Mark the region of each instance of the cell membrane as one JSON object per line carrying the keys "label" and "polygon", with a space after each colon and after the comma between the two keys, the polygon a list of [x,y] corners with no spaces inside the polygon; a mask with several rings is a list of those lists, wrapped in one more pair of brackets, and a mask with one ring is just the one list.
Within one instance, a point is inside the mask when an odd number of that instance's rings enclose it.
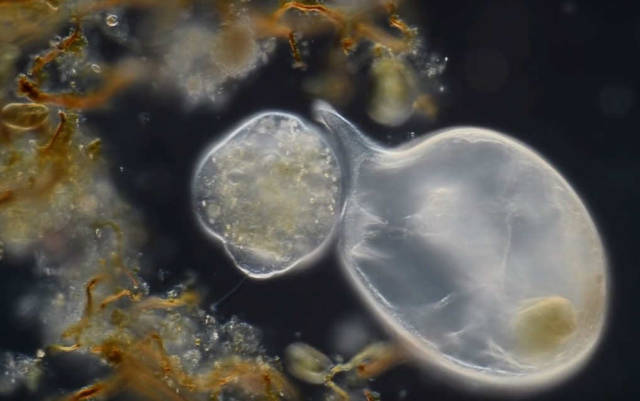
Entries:
{"label": "cell membrane", "polygon": [[196,213],[204,228],[222,242],[240,270],[254,278],[266,278],[286,272],[320,252],[336,228],[339,255],[348,278],[373,312],[422,363],[453,376],[496,387],[524,389],[556,382],[584,363],[601,336],[606,314],[608,277],[604,250],[595,226],[585,206],[566,180],[547,162],[527,146],[506,135],[483,128],[461,127],[442,130],[390,150],[373,142],[325,103],[315,103],[314,116],[327,130],[321,130],[292,115],[274,112],[253,117],[204,154],[194,176],[194,198]]}
{"label": "cell membrane", "polygon": [[592,351],[600,336],[605,321],[607,294],[607,270],[604,250],[595,226],[585,206],[566,180],[547,162],[527,146],[506,135],[491,130],[473,127],[450,128],[419,138],[394,149],[388,149],[373,143],[326,104],[318,103],[315,110],[316,118],[326,126],[340,144],[349,185],[339,231],[339,252],[347,275],[367,304],[418,359],[455,377],[504,388],[525,388],[555,382],[580,366]]}
{"label": "cell membrane", "polygon": [[250,119],[204,153],[196,169],[193,180],[194,210],[203,228],[210,234],[221,241],[239,269],[252,278],[269,278],[309,261],[329,239],[336,223],[341,201],[341,174],[336,157],[319,130],[291,114],[273,112],[261,114]]}

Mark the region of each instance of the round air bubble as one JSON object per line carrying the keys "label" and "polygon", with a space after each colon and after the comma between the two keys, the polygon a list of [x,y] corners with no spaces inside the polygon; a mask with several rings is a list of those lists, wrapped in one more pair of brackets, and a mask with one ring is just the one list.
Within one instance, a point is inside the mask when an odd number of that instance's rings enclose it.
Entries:
{"label": "round air bubble", "polygon": [[336,223],[341,201],[341,175],[337,159],[320,131],[290,114],[272,112],[258,115],[248,120],[204,153],[197,166],[193,180],[194,210],[203,228],[211,235],[221,241],[239,269],[251,278],[268,278],[282,273],[312,258],[328,241]]}
{"label": "round air bubble", "polygon": [[577,194],[556,170],[530,148],[507,136],[491,130],[470,127],[454,128],[415,140],[397,149],[385,149],[370,142],[352,125],[324,104],[317,104],[316,117],[339,139],[349,185],[340,228],[339,250],[347,275],[373,311],[424,364],[465,382],[503,389],[531,389],[557,382],[583,364],[598,341],[604,326],[607,300],[607,270],[604,250],[593,222]]}

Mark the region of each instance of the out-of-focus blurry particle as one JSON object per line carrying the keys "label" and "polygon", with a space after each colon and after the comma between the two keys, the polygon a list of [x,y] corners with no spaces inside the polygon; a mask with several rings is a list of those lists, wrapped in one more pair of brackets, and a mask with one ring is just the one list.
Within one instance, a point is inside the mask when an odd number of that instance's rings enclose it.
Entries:
{"label": "out-of-focus blurry particle", "polygon": [[147,125],[150,123],[151,119],[151,114],[148,112],[142,112],[138,114],[138,120],[141,125]]}
{"label": "out-of-focus blurry particle", "polygon": [[320,384],[324,383],[332,366],[331,360],[321,352],[314,348],[304,343],[293,343],[286,348],[285,353],[285,363],[289,371],[294,377],[311,384]]}
{"label": "out-of-focus blurry particle", "polygon": [[119,20],[117,15],[113,14],[109,14],[105,19],[105,22],[107,26],[111,27],[115,27],[119,24]]}
{"label": "out-of-focus blurry particle", "polygon": [[371,71],[374,88],[371,103],[369,109],[369,115],[375,121],[383,125],[394,126],[400,125],[410,118],[413,112],[413,106],[418,93],[415,75],[411,67],[401,60],[393,58],[383,58],[373,63]]}
{"label": "out-of-focus blurry particle", "polygon": [[570,15],[572,15],[576,13],[577,8],[576,4],[572,1],[567,1],[562,4],[562,10],[565,14]]}
{"label": "out-of-focus blurry particle", "polygon": [[212,53],[215,64],[221,68],[227,76],[234,77],[242,76],[248,71],[252,69],[257,61],[258,49],[253,33],[247,25],[235,24],[224,27],[217,34],[213,44],[214,52]]}
{"label": "out-of-focus blurry particle", "polygon": [[304,86],[305,91],[314,96],[322,98],[335,105],[345,105],[352,99],[354,90],[352,80],[348,74],[342,71],[331,71],[309,79],[305,81]]}
{"label": "out-of-focus blurry particle", "polygon": [[436,119],[438,112],[438,107],[434,99],[431,95],[427,94],[422,94],[417,97],[415,101],[413,106],[416,111],[421,113],[432,119]]}
{"label": "out-of-focus blurry particle", "polygon": [[10,103],[5,105],[0,112],[0,119],[5,126],[15,129],[31,129],[36,128],[43,124],[47,119],[49,115],[49,109],[45,105],[33,103]]}
{"label": "out-of-focus blurry particle", "polygon": [[98,74],[102,72],[102,70],[101,65],[93,63],[95,64],[91,64],[91,70],[96,73]]}
{"label": "out-of-focus blurry particle", "polygon": [[101,152],[102,147],[102,143],[100,139],[96,139],[87,144],[86,149],[86,153],[88,157],[92,160],[94,160],[98,158]]}

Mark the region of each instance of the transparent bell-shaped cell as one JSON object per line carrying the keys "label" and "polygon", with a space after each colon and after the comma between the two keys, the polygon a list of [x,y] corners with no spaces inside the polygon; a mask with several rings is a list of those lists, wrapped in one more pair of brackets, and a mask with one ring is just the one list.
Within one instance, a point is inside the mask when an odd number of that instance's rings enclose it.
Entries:
{"label": "transparent bell-shaped cell", "polygon": [[342,202],[341,170],[334,152],[321,131],[291,114],[271,112],[252,117],[204,152],[196,167],[192,184],[194,210],[199,221],[207,233],[221,242],[239,269],[250,277],[261,279],[276,276],[313,259],[330,240]]}
{"label": "transparent bell-shaped cell", "polygon": [[447,129],[412,141],[398,148],[387,149],[373,143],[327,105],[319,102],[315,109],[316,117],[336,139],[346,190],[342,219],[339,228],[339,252],[347,275],[367,304],[418,360],[452,377],[503,388],[531,388],[556,382],[584,363],[599,339],[605,322],[608,278],[604,249],[592,219],[576,192],[552,166],[527,146],[507,136],[491,130],[469,127]]}

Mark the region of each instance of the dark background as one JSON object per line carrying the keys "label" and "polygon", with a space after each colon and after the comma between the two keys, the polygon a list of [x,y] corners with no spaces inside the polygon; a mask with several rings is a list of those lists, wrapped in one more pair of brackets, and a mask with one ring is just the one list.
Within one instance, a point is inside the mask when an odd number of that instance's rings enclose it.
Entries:
{"label": "dark background", "polygon": [[[640,39],[640,16],[629,3],[553,1],[416,1],[418,8],[408,20],[420,26],[428,48],[450,58],[442,80],[446,89],[440,100],[441,114],[435,122],[415,117],[402,127],[390,129],[374,124],[367,116],[361,102],[366,100],[366,91],[340,112],[369,134],[386,143],[399,143],[407,139],[409,132],[422,133],[454,125],[480,125],[511,134],[539,151],[566,177],[587,204],[599,228],[608,253],[612,285],[610,322],[602,343],[588,365],[571,379],[545,392],[520,398],[542,400],[601,400],[636,399],[640,394],[639,300],[638,248],[640,160],[635,140],[640,126],[638,82]],[[280,45],[274,60],[236,88],[227,109],[214,111],[206,104],[184,112],[179,94],[160,96],[146,89],[131,91],[118,100],[127,105],[119,116],[103,112],[89,114],[87,124],[96,128],[103,138],[120,189],[136,208],[141,210],[152,237],[145,252],[151,267],[166,272],[165,279],[152,278],[152,288],[161,289],[181,280],[187,271],[194,272],[207,294],[207,303],[217,303],[216,313],[224,319],[235,315],[261,328],[269,353],[278,354],[292,341],[305,341],[330,354],[337,352],[331,333],[337,322],[358,318],[374,338],[385,338],[343,276],[336,259],[330,254],[304,272],[264,282],[244,281],[236,291],[228,294],[242,279],[222,250],[201,232],[192,215],[189,194],[190,177],[197,156],[209,144],[242,119],[255,112],[273,108],[288,111],[310,118],[310,100],[298,90],[305,73],[290,69],[291,60],[286,47]],[[386,400],[475,400],[501,397],[466,391],[410,366],[393,370],[370,385]]]}

